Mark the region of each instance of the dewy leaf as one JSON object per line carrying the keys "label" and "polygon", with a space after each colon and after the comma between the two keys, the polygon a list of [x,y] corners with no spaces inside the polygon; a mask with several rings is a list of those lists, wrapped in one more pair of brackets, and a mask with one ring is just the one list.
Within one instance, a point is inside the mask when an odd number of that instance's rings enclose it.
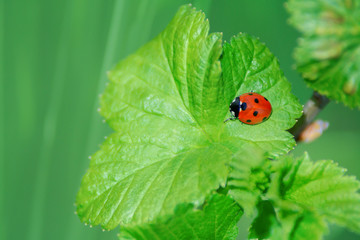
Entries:
{"label": "dewy leaf", "polygon": [[299,45],[295,52],[295,59],[297,63],[297,68],[306,80],[308,85],[317,91],[350,107],[360,107],[360,1],[350,0],[339,1],[331,0],[288,0],[287,8],[291,15],[289,22],[303,33],[303,38],[299,40]]}
{"label": "dewy leaf", "polygon": [[261,94],[268,99],[272,105],[272,114],[269,120],[256,126],[246,125],[239,125],[237,121],[232,121],[227,124],[224,132],[236,139],[244,145],[254,144],[262,148],[265,152],[269,152],[270,156],[276,156],[287,151],[295,145],[292,135],[284,130],[291,128],[294,124],[296,119],[301,115],[301,107],[295,96],[290,93],[291,86],[284,76],[279,66],[278,61],[265,45],[258,40],[246,34],[239,34],[231,39],[231,42],[223,45],[224,51],[222,61],[225,95],[227,102],[231,102],[233,98],[247,92],[254,91]]}
{"label": "dewy leaf", "polygon": [[187,5],[182,7],[168,26],[159,36],[141,48],[137,52],[121,62],[109,73],[110,82],[101,100],[101,113],[112,128],[117,131],[108,138],[97,153],[92,158],[89,169],[83,179],[81,188],[77,197],[78,213],[82,221],[95,225],[101,224],[106,229],[115,228],[118,224],[147,222],[157,216],[171,213],[177,204],[184,202],[202,203],[206,195],[213,189],[225,184],[228,171],[226,163],[231,160],[232,152],[219,142],[218,126],[222,126],[225,116],[224,109],[228,108],[224,101],[220,80],[221,71],[219,59],[221,52],[221,34],[217,33],[208,35],[209,24],[204,15]]}
{"label": "dewy leaf", "polygon": [[[203,13],[196,11],[188,5],[182,7],[168,26],[162,33],[135,53],[119,63],[109,74],[110,82],[101,99],[101,107],[100,112],[115,131],[102,145],[100,150],[92,156],[90,167],[83,179],[77,198],[77,211],[82,221],[94,225],[100,224],[108,230],[120,224],[149,222],[157,217],[173,213],[174,207],[181,203],[192,203],[196,206],[201,205],[208,194],[213,190],[225,185],[230,161],[245,161],[253,153],[239,154],[243,149],[264,149],[274,155],[286,152],[294,145],[294,140],[285,130],[291,127],[300,113],[300,106],[290,92],[290,88],[282,74],[273,56],[265,46],[248,36],[240,36],[235,42],[244,38],[255,44],[250,46],[244,45],[239,48],[228,47],[223,59],[225,67],[224,76],[231,70],[227,63],[229,53],[246,58],[245,62],[235,62],[234,71],[255,62],[257,67],[272,61],[266,70],[257,69],[259,81],[249,76],[244,79],[237,75],[235,80],[221,76],[220,56],[222,52],[220,33],[208,34],[209,25]],[[228,109],[231,101],[238,93],[251,90],[263,92],[273,105],[273,115],[269,121],[255,126],[244,126],[238,121],[223,123],[229,116]],[[254,55],[254,60],[247,58],[247,51]],[[251,75],[256,73],[249,69]],[[263,89],[259,84],[265,84]],[[240,81],[234,85],[233,81]],[[243,87],[244,82],[248,88]]]}
{"label": "dewy leaf", "polygon": [[281,209],[289,209],[302,211],[302,209],[313,213],[329,221],[349,228],[356,231],[360,232],[360,195],[358,191],[360,187],[360,183],[355,177],[343,175],[347,171],[331,161],[325,161],[311,162],[307,154],[303,156],[295,160],[290,156],[282,158],[278,163],[279,164],[276,168],[277,173],[272,182],[268,193],[270,198],[274,200]]}
{"label": "dewy leaf", "polygon": [[242,210],[230,197],[222,195],[216,194],[207,199],[203,210],[194,209],[192,204],[179,207],[175,210],[175,214],[171,217],[165,217],[152,223],[137,226],[121,228],[119,236],[120,240],[142,239],[146,240],[147,239],[151,240],[155,239],[162,240],[176,240],[199,239],[228,240],[234,239],[235,240],[238,233],[237,223],[242,214]]}

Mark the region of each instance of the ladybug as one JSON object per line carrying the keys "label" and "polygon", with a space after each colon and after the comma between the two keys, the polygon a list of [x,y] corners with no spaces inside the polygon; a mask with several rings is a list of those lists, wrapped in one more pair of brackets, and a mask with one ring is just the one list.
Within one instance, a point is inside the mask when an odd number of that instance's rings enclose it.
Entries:
{"label": "ladybug", "polygon": [[267,120],[270,116],[272,112],[272,107],[269,101],[263,96],[257,93],[253,92],[249,92],[241,95],[233,100],[229,108],[230,112],[233,117],[224,121],[239,119],[243,123],[253,125],[261,123]]}

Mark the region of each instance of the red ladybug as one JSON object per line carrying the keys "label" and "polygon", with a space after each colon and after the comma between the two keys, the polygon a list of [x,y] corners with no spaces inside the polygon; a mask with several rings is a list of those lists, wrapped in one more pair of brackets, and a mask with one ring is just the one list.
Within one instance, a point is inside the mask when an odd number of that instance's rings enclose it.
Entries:
{"label": "red ladybug", "polygon": [[242,122],[246,124],[253,125],[261,123],[267,120],[270,116],[272,112],[272,107],[269,101],[263,96],[259,94],[254,92],[249,92],[251,93],[246,93],[241,95],[233,100],[229,108],[230,112],[233,117],[226,120],[225,121],[238,119]]}

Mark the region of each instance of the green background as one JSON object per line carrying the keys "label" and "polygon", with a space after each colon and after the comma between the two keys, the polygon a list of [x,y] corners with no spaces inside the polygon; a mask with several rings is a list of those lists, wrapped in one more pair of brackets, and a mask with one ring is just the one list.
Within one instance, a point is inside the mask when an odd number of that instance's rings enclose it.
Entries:
{"label": "green background", "polygon": [[[98,95],[103,91],[106,81],[106,72],[120,60],[154,37],[165,27],[180,5],[191,2],[198,8],[205,11],[210,21],[211,30],[224,32],[224,39],[229,40],[231,36],[241,31],[260,37],[278,58],[287,78],[291,81],[294,93],[303,105],[312,94],[293,67],[294,62],[292,55],[299,33],[286,23],[288,16],[281,1],[255,0],[209,0],[205,1],[163,0],[75,0],[50,1],[44,0],[20,1],[0,0],[0,190],[0,239],[40,240],[45,239],[116,239],[117,230],[103,233],[99,227],[90,228],[83,225],[74,213],[75,209],[73,205],[80,181],[89,164],[88,156],[96,151],[106,135],[111,132],[97,113]],[[360,178],[360,125],[360,111],[347,109],[341,104],[331,103],[319,116],[330,123],[330,128],[322,137],[313,143],[299,145],[294,154],[299,154],[307,150],[313,159],[332,159]],[[325,239],[359,239],[360,237],[339,227],[331,227],[331,234]],[[245,234],[246,218],[241,224],[241,233]]]}

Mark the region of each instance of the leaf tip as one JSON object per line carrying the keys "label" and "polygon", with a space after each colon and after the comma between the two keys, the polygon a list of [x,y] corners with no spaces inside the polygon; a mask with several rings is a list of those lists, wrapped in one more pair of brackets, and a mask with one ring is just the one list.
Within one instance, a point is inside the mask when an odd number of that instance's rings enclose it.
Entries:
{"label": "leaf tip", "polygon": [[355,77],[352,77],[346,81],[343,87],[343,91],[347,94],[349,95],[353,95],[357,92],[358,88],[358,85],[360,85],[356,82]]}
{"label": "leaf tip", "polygon": [[302,158],[307,161],[310,161],[310,157],[308,152],[306,151],[305,151]]}

